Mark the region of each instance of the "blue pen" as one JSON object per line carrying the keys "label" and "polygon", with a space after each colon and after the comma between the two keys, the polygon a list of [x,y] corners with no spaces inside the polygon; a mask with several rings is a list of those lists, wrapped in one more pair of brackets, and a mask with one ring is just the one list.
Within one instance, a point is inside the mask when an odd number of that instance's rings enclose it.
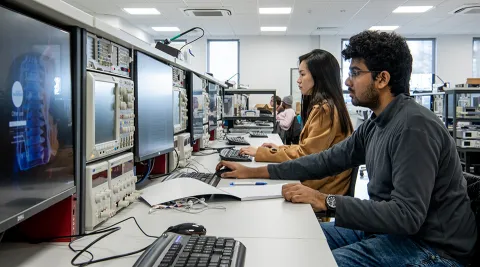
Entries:
{"label": "blue pen", "polygon": [[265,182],[233,182],[229,184],[232,186],[248,185],[267,185],[267,183]]}

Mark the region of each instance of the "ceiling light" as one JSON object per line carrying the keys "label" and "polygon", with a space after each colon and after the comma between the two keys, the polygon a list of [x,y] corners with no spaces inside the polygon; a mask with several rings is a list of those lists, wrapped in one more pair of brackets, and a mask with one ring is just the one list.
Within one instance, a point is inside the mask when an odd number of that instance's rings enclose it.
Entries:
{"label": "ceiling light", "polygon": [[291,12],[291,8],[289,7],[283,7],[279,8],[259,8],[259,13],[262,14],[290,14]]}
{"label": "ceiling light", "polygon": [[153,30],[160,32],[177,32],[181,30],[177,27],[152,27]]}
{"label": "ceiling light", "polygon": [[394,10],[393,13],[423,13],[433,8],[433,6],[400,6]]}
{"label": "ceiling light", "polygon": [[261,27],[261,31],[264,32],[279,32],[286,31],[287,29],[287,27]]}
{"label": "ceiling light", "polygon": [[162,14],[155,8],[123,8],[123,10],[130,14],[135,15],[157,15]]}
{"label": "ceiling light", "polygon": [[381,31],[393,31],[400,27],[398,26],[373,26],[369,28],[369,30],[376,31],[376,30]]}

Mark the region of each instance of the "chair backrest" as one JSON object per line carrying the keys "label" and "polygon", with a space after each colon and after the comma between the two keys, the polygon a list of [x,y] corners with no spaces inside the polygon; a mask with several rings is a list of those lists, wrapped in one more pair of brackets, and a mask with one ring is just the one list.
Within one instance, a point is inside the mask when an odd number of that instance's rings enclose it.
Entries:
{"label": "chair backrest", "polygon": [[293,144],[297,144],[299,143],[300,135],[302,128],[301,124],[300,123],[296,117],[293,120],[293,122],[288,131],[286,131],[286,140],[285,144],[289,145]]}
{"label": "chair backrest", "polygon": [[351,179],[350,183],[349,190],[347,193],[348,196],[354,197],[355,192],[355,188],[358,174],[359,167],[354,167],[352,170],[351,175]]}
{"label": "chair backrest", "polygon": [[469,266],[477,266],[478,262],[480,262],[480,232],[478,231],[480,228],[480,176],[479,176],[464,172],[464,176],[467,182],[467,192],[471,202],[471,207],[473,211],[476,220],[478,237],[477,238],[477,242],[475,247],[475,251],[470,263]]}

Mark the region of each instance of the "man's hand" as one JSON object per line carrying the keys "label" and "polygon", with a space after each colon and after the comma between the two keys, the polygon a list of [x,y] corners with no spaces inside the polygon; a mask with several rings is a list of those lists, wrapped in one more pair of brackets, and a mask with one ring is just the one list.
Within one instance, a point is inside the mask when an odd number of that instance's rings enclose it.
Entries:
{"label": "man's hand", "polygon": [[272,143],[265,143],[261,145],[263,146],[261,147],[274,148],[278,149],[280,147]]}
{"label": "man's hand", "polygon": [[218,163],[216,167],[216,171],[218,171],[223,167],[227,168],[231,170],[230,172],[226,172],[221,175],[222,178],[235,178],[240,179],[251,178],[253,173],[253,168],[249,168],[244,166],[244,165],[238,163],[226,161],[222,161]]}
{"label": "man's hand", "polygon": [[249,146],[251,147],[244,147],[240,149],[240,154],[243,155],[256,156],[257,150],[257,148],[253,147]]}
{"label": "man's hand", "polygon": [[291,184],[287,184],[282,186],[282,195],[287,201],[291,201],[293,203],[305,203],[310,204],[315,211],[323,211],[327,210],[325,202],[326,194],[321,193],[318,191],[303,185],[299,183],[295,183]]}

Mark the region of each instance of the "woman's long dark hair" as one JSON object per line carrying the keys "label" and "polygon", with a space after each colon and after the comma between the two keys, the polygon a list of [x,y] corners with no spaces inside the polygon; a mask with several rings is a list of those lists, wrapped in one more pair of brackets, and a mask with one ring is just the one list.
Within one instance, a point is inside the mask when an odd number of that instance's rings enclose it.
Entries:
{"label": "woman's long dark hair", "polygon": [[314,86],[311,90],[310,95],[302,95],[302,106],[301,115],[304,125],[314,105],[318,105],[322,106],[322,102],[326,101],[331,111],[331,126],[333,125],[335,108],[337,109],[342,133],[347,135],[353,131],[353,127],[344,101],[341,83],[340,68],[339,64],[335,57],[330,53],[321,49],[314,49],[313,51],[299,57],[299,64],[304,60],[312,76],[314,82]]}

